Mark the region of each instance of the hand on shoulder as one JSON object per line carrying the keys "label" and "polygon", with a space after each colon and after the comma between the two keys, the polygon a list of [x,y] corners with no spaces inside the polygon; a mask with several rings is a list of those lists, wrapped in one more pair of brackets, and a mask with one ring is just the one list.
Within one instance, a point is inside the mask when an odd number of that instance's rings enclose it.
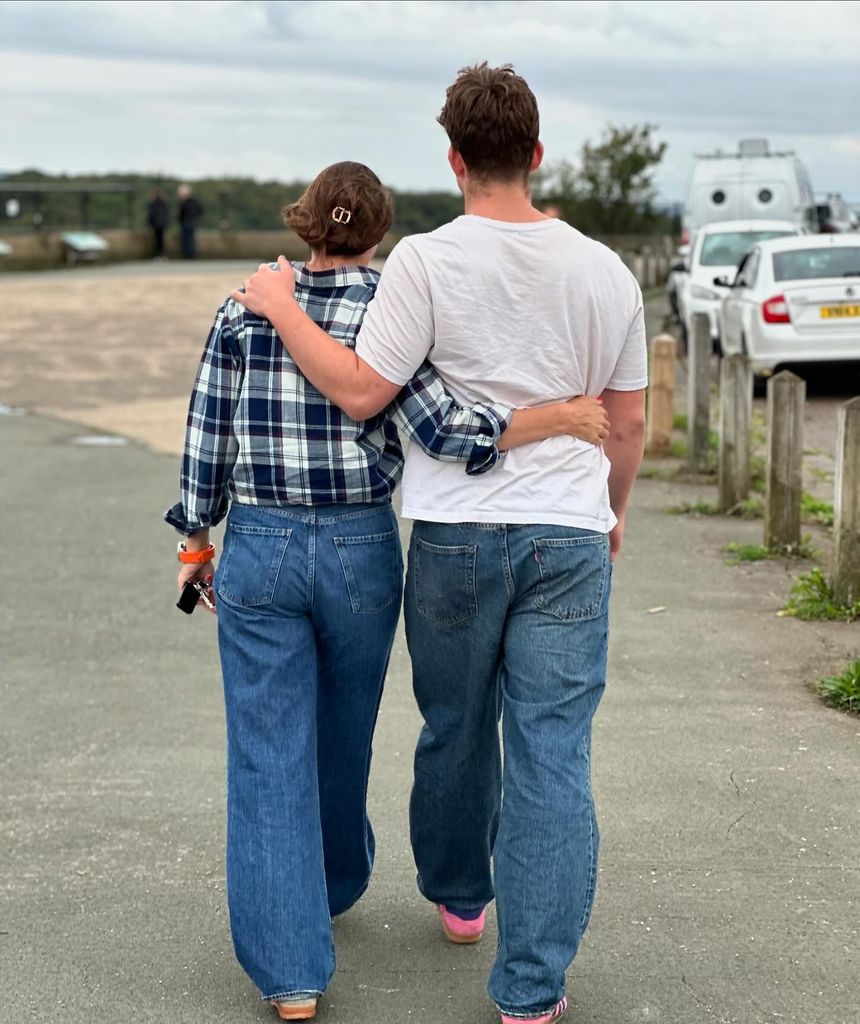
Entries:
{"label": "hand on shoulder", "polygon": [[273,314],[280,306],[293,300],[295,284],[295,274],[292,266],[282,254],[278,257],[277,269],[266,263],[261,263],[255,273],[244,282],[243,290],[237,289],[231,292],[231,298],[253,313],[271,320]]}

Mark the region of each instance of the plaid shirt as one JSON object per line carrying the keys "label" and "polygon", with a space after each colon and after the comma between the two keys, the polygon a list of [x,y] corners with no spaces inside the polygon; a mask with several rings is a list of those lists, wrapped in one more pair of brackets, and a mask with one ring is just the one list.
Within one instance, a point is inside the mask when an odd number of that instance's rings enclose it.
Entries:
{"label": "plaid shirt", "polygon": [[[402,473],[403,454],[395,423],[435,459],[466,462],[466,473],[480,473],[494,466],[500,455],[495,443],[507,426],[512,411],[509,406],[477,404],[467,411],[456,406],[430,364],[426,362],[385,411],[361,423],[352,420],[307,381],[283,346],[273,326],[230,299],[219,310],[207,340],[191,398],[181,474],[181,501],[165,513],[165,520],[186,535],[217,524],[225,516],[231,500],[251,505],[314,505],[387,502]],[[368,304],[373,299],[379,275],[367,267],[349,267],[313,272],[296,263],[296,299],[320,327],[344,345],[352,349]]]}

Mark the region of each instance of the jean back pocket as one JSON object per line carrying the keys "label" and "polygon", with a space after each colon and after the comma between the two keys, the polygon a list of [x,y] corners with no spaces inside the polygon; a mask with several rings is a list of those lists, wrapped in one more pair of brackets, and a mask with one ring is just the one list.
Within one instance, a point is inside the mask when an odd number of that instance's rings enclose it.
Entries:
{"label": "jean back pocket", "polygon": [[293,531],[289,528],[266,527],[228,521],[225,540],[225,548],[218,570],[216,583],[218,596],[229,603],[246,607],[256,607],[270,605],[273,601],[281,566]]}
{"label": "jean back pocket", "polygon": [[397,529],[392,529],[386,532],[363,536],[351,536],[335,537],[334,542],[340,560],[353,614],[378,614],[400,598],[402,589],[402,557]]}
{"label": "jean back pocket", "polygon": [[608,595],[609,568],[610,564],[608,536],[602,534],[589,534],[582,537],[533,539],[534,555],[541,576],[534,592],[534,603],[540,609],[562,620],[584,620],[596,618],[605,611]]}
{"label": "jean back pocket", "polygon": [[461,624],[476,616],[478,611],[476,588],[476,567],[477,545],[468,544],[451,546],[434,544],[415,537],[413,551],[414,582],[416,605],[420,613],[429,620],[443,626],[452,626]]}

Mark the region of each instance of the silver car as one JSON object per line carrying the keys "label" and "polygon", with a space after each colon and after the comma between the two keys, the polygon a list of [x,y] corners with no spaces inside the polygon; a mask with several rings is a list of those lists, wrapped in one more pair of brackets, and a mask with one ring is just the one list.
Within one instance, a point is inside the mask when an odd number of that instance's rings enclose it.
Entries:
{"label": "silver car", "polygon": [[778,238],[756,244],[741,261],[733,281],[723,278],[714,283],[732,286],[719,307],[720,333],[724,354],[746,352],[757,375],[769,375],[781,364],[860,361],[860,237],[834,234]]}

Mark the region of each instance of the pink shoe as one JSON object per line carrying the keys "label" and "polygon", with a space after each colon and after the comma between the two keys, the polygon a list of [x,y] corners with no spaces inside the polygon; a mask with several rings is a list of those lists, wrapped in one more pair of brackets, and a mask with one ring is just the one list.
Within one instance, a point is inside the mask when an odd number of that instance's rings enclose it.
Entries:
{"label": "pink shoe", "polygon": [[479,916],[473,920],[466,920],[449,911],[445,906],[440,904],[437,908],[442,920],[444,932],[449,941],[455,944],[475,944],[482,938],[486,919],[486,913],[483,909]]}
{"label": "pink shoe", "polygon": [[547,1024],[562,1017],[568,1007],[568,1002],[567,997],[563,997],[555,1007],[550,1011],[537,1017],[524,1018],[503,1013],[501,1015],[502,1024]]}

